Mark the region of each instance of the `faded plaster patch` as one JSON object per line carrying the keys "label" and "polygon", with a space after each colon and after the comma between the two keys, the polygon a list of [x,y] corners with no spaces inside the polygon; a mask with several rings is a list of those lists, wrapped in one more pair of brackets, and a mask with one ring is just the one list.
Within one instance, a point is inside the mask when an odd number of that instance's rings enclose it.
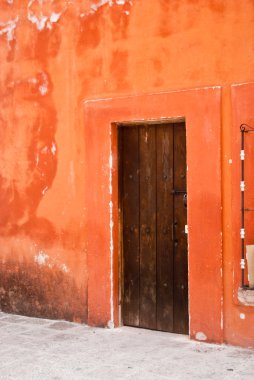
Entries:
{"label": "faded plaster patch", "polygon": [[35,262],[40,265],[46,265],[46,263],[49,258],[49,257],[45,252],[41,251],[40,251],[37,256],[34,257]]}
{"label": "faded plaster patch", "polygon": [[[43,1],[41,0],[30,0],[28,4],[27,11],[27,17],[30,22],[36,26],[39,31],[41,31],[45,29],[45,28],[50,29],[52,29],[54,23],[57,23],[60,19],[62,15],[66,8],[66,7],[60,12],[53,12],[49,15],[44,14],[42,9]],[[38,2],[40,6],[40,12],[36,14],[31,8],[34,3],[35,3]]]}
{"label": "faded plaster patch", "polygon": [[207,336],[202,332],[197,332],[195,336],[196,339],[200,341],[206,341],[207,340]]}
{"label": "faded plaster patch", "polygon": [[37,84],[38,82],[37,78],[31,77],[33,78],[29,78],[28,81],[28,83],[33,84]]}
{"label": "faded plaster patch", "polygon": [[110,4],[108,5],[112,6],[113,2],[112,0],[101,0],[98,2],[90,5],[90,9],[91,13],[93,13],[97,11],[97,10],[106,4]]}
{"label": "faded plaster patch", "polygon": [[47,94],[47,90],[48,91],[46,86],[44,85],[43,85],[39,87],[39,90],[42,96],[45,96]]}
{"label": "faded plaster patch", "polygon": [[44,196],[49,188],[48,187],[47,185],[42,191],[42,195]]}
{"label": "faded plaster patch", "polygon": [[42,79],[42,83],[39,87],[39,91],[43,97],[44,96],[48,93],[48,85],[49,85],[47,76],[43,71],[41,74]]}
{"label": "faded plaster patch", "polygon": [[[99,0],[90,5],[90,7],[84,12],[80,14],[80,17],[84,17],[97,12],[100,8],[106,5],[110,6],[110,7],[114,5],[115,4],[121,6],[125,6],[123,5],[127,4],[132,6],[133,4],[132,0]],[[125,10],[124,13],[129,16],[130,12]]]}
{"label": "faded plaster patch", "polygon": [[7,21],[8,22],[1,22],[0,20],[0,36],[5,34],[7,39],[9,49],[10,48],[11,48],[10,44],[15,38],[15,30],[17,26],[18,20],[19,22],[19,18],[18,15],[15,19]]}
{"label": "faded plaster patch", "polygon": [[51,148],[51,152],[54,156],[55,155],[57,151],[56,145],[53,141],[52,143]]}
{"label": "faded plaster patch", "polygon": [[39,31],[43,30],[45,26],[47,21],[47,17],[41,14],[39,17],[36,17],[33,13],[29,11],[27,17],[30,22],[34,24],[36,24],[36,26]]}
{"label": "faded plaster patch", "polygon": [[[54,24],[58,22],[68,7],[71,2],[67,2],[64,7],[59,12],[53,11],[49,14],[43,8],[43,4],[48,5],[42,0],[29,0],[27,7],[27,18],[29,22],[36,26],[37,30],[41,31],[45,29],[52,29]],[[84,17],[88,15],[92,14],[96,12],[102,7],[106,5],[111,6],[115,4],[119,6],[123,6],[127,4],[133,6],[132,0],[100,0],[92,3],[87,10],[87,11],[80,14],[80,17]],[[15,19],[4,22],[0,22],[0,36],[6,34],[9,48],[10,46],[10,42],[15,39],[15,31],[17,24],[19,20],[19,15]],[[33,4],[38,3],[40,11],[36,12],[32,9]],[[6,0],[7,3],[11,5],[13,4],[13,0]],[[128,10],[124,9],[124,13],[127,15],[131,14]],[[42,96],[44,90],[42,87]]]}
{"label": "faded plaster patch", "polygon": [[[35,86],[38,86],[38,90],[41,95],[44,96],[49,93],[49,78],[47,73],[45,72],[39,72],[37,75],[37,77],[29,77],[27,80],[28,83]],[[10,85],[15,84],[11,82]],[[16,84],[18,84],[18,81],[16,81]]]}
{"label": "faded plaster patch", "polygon": [[132,0],[115,0],[115,3],[118,5],[123,5],[128,4],[133,5],[133,4]]}
{"label": "faded plaster patch", "polygon": [[59,270],[60,270],[65,273],[69,273],[70,271],[66,264],[57,262],[56,260],[50,258],[48,254],[45,251],[41,250],[38,254],[34,256],[34,261],[40,266],[46,266],[49,268],[56,268]]}
{"label": "faded plaster patch", "polygon": [[[8,231],[15,225],[20,226],[26,223],[36,214],[36,210],[43,196],[47,190],[46,186],[51,187],[56,173],[56,158],[50,150],[54,141],[55,125],[55,119],[51,121],[52,125],[48,129],[46,142],[49,146],[44,147],[45,141],[45,129],[49,122],[50,112],[55,112],[55,107],[50,98],[48,103],[36,107],[36,101],[40,96],[39,89],[39,85],[43,83],[42,77],[42,73],[38,73],[31,76],[21,78],[5,84],[8,96],[11,100],[14,93],[16,103],[13,110],[13,103],[4,101],[5,107],[2,107],[0,114],[0,126],[3,131],[2,136],[2,146],[0,150],[0,162],[2,201],[2,209],[4,204],[9,213],[4,212],[6,216],[6,223],[1,226],[1,231]],[[12,157],[18,157],[14,161]],[[23,212],[17,213],[17,209]],[[45,152],[40,151],[45,148]],[[34,195],[31,197],[31,191]]]}
{"label": "faded plaster patch", "polygon": [[63,272],[68,273],[69,271],[68,266],[67,268],[66,264],[63,264],[59,267],[61,268]]}
{"label": "faded plaster patch", "polygon": [[237,297],[238,295],[238,300],[239,300],[241,304],[248,306],[254,306],[254,291],[251,289],[246,289],[240,288],[239,287]]}
{"label": "faded plaster patch", "polygon": [[61,13],[57,13],[53,12],[50,16],[49,20],[51,24],[59,21],[60,17],[61,17]]}

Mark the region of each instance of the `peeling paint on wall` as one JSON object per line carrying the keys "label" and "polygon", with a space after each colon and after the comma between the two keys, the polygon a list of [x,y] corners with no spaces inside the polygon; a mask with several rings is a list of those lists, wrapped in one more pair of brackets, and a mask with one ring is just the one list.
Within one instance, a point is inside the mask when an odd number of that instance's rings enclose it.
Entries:
{"label": "peeling paint on wall", "polygon": [[36,25],[37,29],[40,31],[44,29],[46,26],[48,29],[52,29],[53,22],[54,23],[55,23],[60,19],[61,15],[53,12],[50,16],[45,16],[42,14],[39,16],[38,17],[34,15],[31,11],[29,11],[27,16],[29,21]]}
{"label": "peeling paint on wall", "polygon": [[48,189],[48,186],[46,186],[42,191],[42,192],[43,197],[46,193]]}
{"label": "peeling paint on wall", "polygon": [[[28,4],[27,13],[27,17],[30,22],[36,26],[39,31],[46,29],[44,28],[52,29],[54,23],[57,23],[60,19],[62,15],[67,9],[70,4],[67,2],[64,8],[59,12],[52,12],[51,14],[47,15],[42,11],[43,1],[37,0],[30,0]],[[85,11],[80,13],[80,17],[84,17],[94,13],[98,11],[103,6],[107,5],[111,7],[115,4],[119,6],[123,6],[127,4],[132,6],[133,4],[132,0],[100,0],[98,1],[94,1],[87,5]],[[32,5],[37,2],[38,2],[40,6],[40,12],[36,13],[31,9]],[[123,11],[128,15],[130,11]]]}
{"label": "peeling paint on wall", "polygon": [[17,26],[19,19],[18,15],[15,19],[5,22],[1,22],[0,20],[0,36],[2,35],[6,35],[7,40],[9,48],[11,47],[10,44],[15,38],[15,30]]}
{"label": "peeling paint on wall", "polygon": [[[104,6],[108,5],[110,7],[114,6],[112,5],[122,6],[127,5],[132,6],[133,4],[132,0],[101,0],[93,2],[88,6],[80,13],[80,17],[84,17],[95,13],[101,8]],[[125,14],[129,15],[129,11],[125,10],[123,10]]]}
{"label": "peeling paint on wall", "polygon": [[[48,4],[42,0],[29,0],[27,7],[27,17],[28,21],[35,25],[38,31],[42,31],[46,29],[52,30],[54,24],[55,24],[59,21],[65,11],[67,10],[71,3],[67,2],[62,9],[58,12],[51,9],[50,12],[48,9]],[[132,6],[133,4],[132,0],[101,0],[96,2],[92,2],[86,9],[85,11],[79,14],[80,17],[84,17],[94,13],[98,11],[102,7],[106,5],[111,7],[115,4],[119,6],[123,6],[126,4]],[[18,14],[14,19],[4,22],[0,22],[0,36],[6,34],[7,39],[9,48],[10,48],[10,42],[15,39],[15,30],[17,27],[18,22],[20,18]],[[13,0],[6,0],[8,4],[13,5]],[[125,9],[124,13],[129,16],[130,11]],[[33,4],[37,5],[36,10],[33,10]],[[47,7],[43,8],[44,3]]]}
{"label": "peeling paint on wall", "polygon": [[207,340],[207,336],[202,332],[197,332],[195,336],[196,339],[200,341],[206,341]]}
{"label": "peeling paint on wall", "polygon": [[61,270],[66,273],[67,273],[70,271],[67,265],[63,263],[61,263],[57,260],[56,259],[52,259],[45,251],[41,250],[42,251],[39,251],[37,255],[34,256],[34,262],[38,264],[40,266],[46,266],[51,269],[56,268],[59,270]]}
{"label": "peeling paint on wall", "polygon": [[68,273],[69,271],[68,266],[67,268],[66,264],[62,264],[60,267],[60,270],[61,268],[63,272]]}
{"label": "peeling paint on wall", "polygon": [[[45,96],[49,91],[49,78],[47,73],[42,71],[42,72],[37,73],[36,77],[29,77],[27,80],[28,83],[35,86],[38,90],[39,93],[43,96]],[[21,84],[21,81],[17,81],[14,83],[12,83],[13,86],[19,84]]]}
{"label": "peeling paint on wall", "polygon": [[17,263],[10,261],[4,263],[0,260],[0,310],[6,312],[45,318],[58,319],[63,319],[76,322],[81,322],[85,323],[87,320],[87,309],[85,297],[85,289],[77,286],[73,278],[67,272],[64,268],[59,269],[55,268],[53,270],[47,266],[29,262]]}
{"label": "peeling paint on wall", "polygon": [[45,265],[47,261],[49,258],[49,256],[42,251],[40,251],[38,255],[34,257],[35,262],[39,264],[40,265]]}
{"label": "peeling paint on wall", "polygon": [[[0,221],[0,231],[5,234],[11,233],[12,229],[23,228],[22,226],[35,218],[36,210],[41,199],[50,188],[56,173],[57,163],[57,149],[54,136],[56,127],[56,118],[54,105],[51,96],[51,82],[48,72],[42,71],[36,74],[7,82],[5,96],[2,96],[0,114],[0,126],[2,146],[0,152],[0,179],[1,201],[2,207]],[[15,108],[13,108],[13,99],[15,99]],[[42,103],[38,103],[42,97]]]}
{"label": "peeling paint on wall", "polygon": [[53,155],[55,155],[57,150],[56,145],[54,142],[52,142],[51,151]]}
{"label": "peeling paint on wall", "polygon": [[[42,7],[44,3],[43,1],[37,0],[30,0],[28,4],[27,11],[27,17],[30,22],[36,26],[39,31],[41,31],[45,28],[52,29],[54,23],[57,23],[60,19],[62,15],[66,8],[65,6],[64,8],[61,12],[57,13],[53,11],[52,13],[47,15],[43,13]],[[39,13],[32,10],[32,7],[34,3],[39,3],[40,9]]]}

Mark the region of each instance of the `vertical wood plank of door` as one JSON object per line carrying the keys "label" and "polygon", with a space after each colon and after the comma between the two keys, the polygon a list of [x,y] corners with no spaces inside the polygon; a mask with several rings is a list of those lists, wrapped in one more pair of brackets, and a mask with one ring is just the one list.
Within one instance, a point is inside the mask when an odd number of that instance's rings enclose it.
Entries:
{"label": "vertical wood plank of door", "polygon": [[139,132],[137,127],[123,127],[121,131],[122,136],[122,176],[123,180],[122,189],[122,206],[123,228],[123,300],[123,325],[139,326],[139,233],[140,235],[139,228]]}
{"label": "vertical wood plank of door", "polygon": [[156,155],[155,132],[155,128],[151,126],[144,126],[140,128],[140,214],[140,327],[156,329]]}
{"label": "vertical wood plank of door", "polygon": [[[188,268],[187,245],[187,237],[185,233],[185,225],[187,222],[187,210],[184,204],[183,199],[184,194],[175,194],[174,198],[174,219],[175,225],[174,248],[174,332],[187,334],[189,329],[188,310]],[[186,190],[186,132],[184,124],[174,124],[174,186],[175,190]]]}
{"label": "vertical wood plank of door", "polygon": [[156,127],[157,168],[157,330],[173,332],[173,266],[174,262],[173,253],[172,228],[173,220],[173,197],[172,193],[173,185],[173,124],[169,125]]}

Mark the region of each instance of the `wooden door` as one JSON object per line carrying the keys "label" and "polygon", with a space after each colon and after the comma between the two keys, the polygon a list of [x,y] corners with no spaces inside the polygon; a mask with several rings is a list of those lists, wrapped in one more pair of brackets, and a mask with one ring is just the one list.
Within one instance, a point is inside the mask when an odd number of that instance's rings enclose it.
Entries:
{"label": "wooden door", "polygon": [[187,237],[185,233],[185,228],[187,215],[186,188],[186,136],[184,122],[174,124],[144,125],[123,126],[119,128],[120,170],[120,191],[122,218],[123,282],[122,307],[123,324],[126,325],[179,333],[188,333],[188,278]]}

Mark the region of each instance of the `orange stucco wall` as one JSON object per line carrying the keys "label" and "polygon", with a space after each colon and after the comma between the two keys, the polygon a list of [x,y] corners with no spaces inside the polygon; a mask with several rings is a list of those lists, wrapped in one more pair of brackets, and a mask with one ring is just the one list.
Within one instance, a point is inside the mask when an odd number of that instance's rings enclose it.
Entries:
{"label": "orange stucco wall", "polygon": [[[218,85],[222,87],[221,110],[221,135],[223,271],[224,296],[223,300],[223,340],[228,343],[254,347],[253,308],[239,305],[234,299],[234,290],[238,285],[237,267],[237,226],[231,221],[238,218],[237,210],[231,205],[235,187],[239,188],[237,177],[238,141],[235,137],[239,122],[254,122],[250,114],[245,121],[246,104],[253,95],[252,87],[243,95],[231,89],[233,83],[253,82],[254,46],[254,31],[252,27],[254,12],[254,2],[250,0],[239,1],[225,0],[81,0],[74,1],[0,0],[0,137],[0,240],[1,244],[0,281],[0,304],[2,310],[40,316],[87,321],[87,288],[88,278],[86,222],[86,187],[93,184],[85,182],[86,163],[85,159],[89,145],[85,139],[83,101],[87,99],[112,98],[135,94],[151,93]],[[245,315],[245,319],[240,319],[240,313]]]}

